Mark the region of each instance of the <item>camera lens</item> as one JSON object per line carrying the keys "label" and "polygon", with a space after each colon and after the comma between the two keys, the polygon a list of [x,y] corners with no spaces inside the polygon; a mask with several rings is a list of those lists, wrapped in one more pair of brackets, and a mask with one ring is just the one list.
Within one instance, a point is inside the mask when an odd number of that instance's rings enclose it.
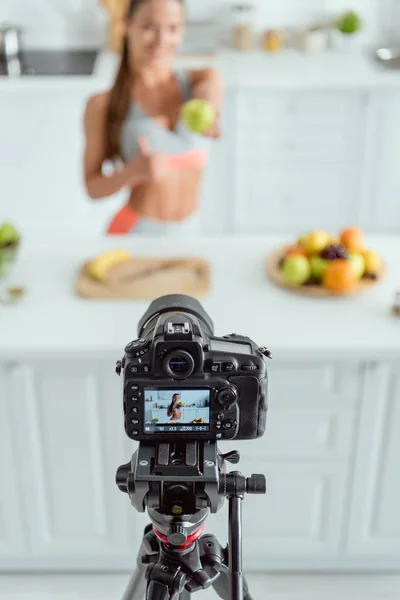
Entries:
{"label": "camera lens", "polygon": [[191,375],[194,369],[195,365],[193,357],[187,352],[178,350],[170,353],[164,358],[163,364],[164,370],[166,374],[175,378],[185,378]]}
{"label": "camera lens", "polygon": [[159,316],[166,313],[180,313],[192,315],[199,319],[204,327],[208,334],[212,335],[214,331],[214,325],[212,320],[206,312],[198,300],[186,295],[174,294],[161,297],[153,301],[146,312],[139,321],[138,327],[139,337],[151,337],[150,332]]}

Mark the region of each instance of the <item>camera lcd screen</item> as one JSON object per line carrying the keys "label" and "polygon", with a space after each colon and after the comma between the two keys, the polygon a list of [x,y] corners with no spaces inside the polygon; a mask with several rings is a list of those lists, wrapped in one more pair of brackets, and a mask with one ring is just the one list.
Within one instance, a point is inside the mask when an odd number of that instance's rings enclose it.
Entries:
{"label": "camera lcd screen", "polygon": [[156,433],[167,433],[210,432],[210,389],[206,388],[192,389],[156,389],[146,388],[144,392],[145,416],[144,433],[150,435]]}
{"label": "camera lcd screen", "polygon": [[218,351],[220,352],[235,353],[251,355],[252,351],[251,345],[244,343],[216,340],[212,339],[210,342],[210,347],[212,351]]}

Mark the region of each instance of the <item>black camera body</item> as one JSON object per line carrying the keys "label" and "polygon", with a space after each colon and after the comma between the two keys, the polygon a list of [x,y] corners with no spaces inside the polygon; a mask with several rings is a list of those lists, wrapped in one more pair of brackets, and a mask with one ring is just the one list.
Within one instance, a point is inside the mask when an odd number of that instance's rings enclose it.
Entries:
{"label": "black camera body", "polygon": [[270,358],[270,353],[266,347],[259,348],[250,338],[234,334],[218,337],[213,336],[213,323],[198,302],[191,297],[172,295],[155,300],[141,320],[138,327],[139,338],[127,344],[123,359],[117,363],[117,373],[123,372],[123,394],[125,430],[129,438],[139,441],[176,441],[181,438],[187,440],[248,440],[258,438],[264,434],[266,425],[268,381],[266,358]]}

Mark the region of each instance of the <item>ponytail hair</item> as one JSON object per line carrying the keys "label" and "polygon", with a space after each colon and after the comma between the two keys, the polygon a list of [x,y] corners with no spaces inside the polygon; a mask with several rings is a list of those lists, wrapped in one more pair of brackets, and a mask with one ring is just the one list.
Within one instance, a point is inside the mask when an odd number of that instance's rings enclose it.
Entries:
{"label": "ponytail hair", "polygon": [[120,158],[120,142],[121,128],[129,109],[131,90],[131,75],[129,67],[129,45],[126,35],[123,43],[122,56],[118,72],[113,86],[111,90],[106,123],[106,133],[105,137],[106,143],[106,157],[112,161],[114,161]]}
{"label": "ponytail hair", "polygon": [[[122,125],[128,113],[130,104],[133,79],[129,64],[130,52],[128,37],[125,35],[123,42],[122,54],[119,69],[113,86],[111,90],[105,129],[105,148],[106,158],[114,162],[121,158],[120,140]],[[131,18],[137,10],[146,0],[130,0],[126,18]],[[184,0],[177,0],[182,3]]]}

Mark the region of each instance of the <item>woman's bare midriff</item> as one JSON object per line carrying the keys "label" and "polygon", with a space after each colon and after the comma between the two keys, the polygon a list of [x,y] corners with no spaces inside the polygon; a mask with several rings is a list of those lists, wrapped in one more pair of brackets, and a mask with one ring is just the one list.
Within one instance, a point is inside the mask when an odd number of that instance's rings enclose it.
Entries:
{"label": "woman's bare midriff", "polygon": [[159,182],[138,186],[133,190],[129,200],[129,206],[141,216],[151,218],[158,220],[173,221],[179,221],[191,215],[197,208],[199,188],[201,181],[202,173],[202,169],[188,169],[181,171],[170,172],[167,177]]}

